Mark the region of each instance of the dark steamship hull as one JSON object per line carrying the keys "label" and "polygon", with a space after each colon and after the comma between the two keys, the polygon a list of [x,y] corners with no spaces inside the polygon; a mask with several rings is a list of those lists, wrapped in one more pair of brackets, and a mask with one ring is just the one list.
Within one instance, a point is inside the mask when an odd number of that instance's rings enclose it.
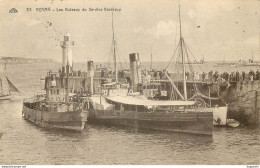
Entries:
{"label": "dark steamship hull", "polygon": [[89,110],[89,116],[88,121],[92,123],[99,124],[128,127],[147,130],[166,131],[178,132],[213,136],[213,112],[178,112],[161,114],[155,113],[150,113],[127,111],[116,111],[110,110],[112,111],[96,110]]}
{"label": "dark steamship hull", "polygon": [[80,132],[84,129],[86,121],[87,121],[88,112],[84,111],[61,112],[59,112],[43,111],[31,109],[25,106],[23,106],[23,113],[24,119],[31,122],[36,125],[47,128],[54,128],[68,130],[73,131]]}

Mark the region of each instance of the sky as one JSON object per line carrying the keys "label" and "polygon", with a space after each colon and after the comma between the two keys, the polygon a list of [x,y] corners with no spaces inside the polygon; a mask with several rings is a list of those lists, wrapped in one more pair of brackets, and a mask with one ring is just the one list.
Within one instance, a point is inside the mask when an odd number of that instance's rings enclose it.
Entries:
{"label": "sky", "polygon": [[[112,11],[104,11],[105,8],[109,8],[120,9],[120,11],[114,11],[114,25],[117,53],[119,61],[129,61],[129,53],[140,53],[140,61],[150,61],[152,52],[153,57],[153,61],[169,61],[173,54],[179,39],[179,25],[178,14],[179,0],[173,0],[83,0],[26,0],[22,1],[18,0],[0,0],[0,57],[4,56],[19,57],[52,59],[60,62],[62,58],[62,52],[59,41],[63,41],[63,36],[68,32],[71,36],[71,40],[75,42],[72,48],[73,54],[73,60],[76,62],[85,62],[89,60],[100,62],[112,61]],[[232,61],[241,59],[246,60],[253,56],[255,60],[260,60],[260,0],[180,0],[181,9],[182,34],[186,43],[198,61],[203,58],[207,61]],[[50,11],[36,11],[36,8],[50,8]],[[16,8],[19,13],[8,13],[11,8]],[[78,11],[65,11],[65,8],[81,9]],[[89,11],[89,8],[95,9],[100,7],[103,11]],[[82,12],[82,7],[88,10]],[[63,11],[57,11],[57,9],[63,9]]]}

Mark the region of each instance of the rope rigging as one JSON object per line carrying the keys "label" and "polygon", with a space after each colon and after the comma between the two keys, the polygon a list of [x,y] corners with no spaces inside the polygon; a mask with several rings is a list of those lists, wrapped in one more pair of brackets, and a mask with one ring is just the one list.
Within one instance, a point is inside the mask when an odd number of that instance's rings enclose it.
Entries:
{"label": "rope rigging", "polygon": [[[120,68],[122,70],[124,66],[122,64],[122,59],[120,55],[121,55],[118,49],[118,47],[117,40],[118,42],[115,32],[114,27],[113,12],[112,14],[112,40],[109,54],[107,54],[107,64],[106,62],[108,69],[109,67],[112,71],[112,69],[117,70]],[[114,63],[114,67],[113,69],[111,63]],[[125,58],[123,58],[123,62],[124,61],[126,62]],[[116,64],[119,63],[119,66]],[[111,56],[112,54],[112,58]]]}

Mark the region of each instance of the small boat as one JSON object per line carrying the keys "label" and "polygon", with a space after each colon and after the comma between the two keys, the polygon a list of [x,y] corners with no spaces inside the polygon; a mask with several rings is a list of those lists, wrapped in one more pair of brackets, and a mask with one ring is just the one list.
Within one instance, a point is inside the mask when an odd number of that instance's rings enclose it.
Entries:
{"label": "small boat", "polygon": [[240,126],[240,122],[239,122],[234,119],[227,119],[227,125],[230,127],[235,128]]}
{"label": "small boat", "polygon": [[5,73],[5,69],[7,68],[0,68],[2,69],[0,73],[0,100],[10,100],[12,97],[12,92],[19,92],[19,91],[12,83],[8,78]]}

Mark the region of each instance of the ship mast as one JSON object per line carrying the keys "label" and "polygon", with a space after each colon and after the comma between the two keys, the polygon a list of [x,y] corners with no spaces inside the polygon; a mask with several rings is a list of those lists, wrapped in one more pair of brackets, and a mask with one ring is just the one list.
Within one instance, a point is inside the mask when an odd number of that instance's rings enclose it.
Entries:
{"label": "ship mast", "polygon": [[180,3],[179,6],[179,14],[180,30],[180,50],[182,59],[183,73],[183,84],[184,96],[184,100],[187,100],[187,93],[186,78],[186,74],[185,63],[185,59],[183,49],[183,45],[184,41],[182,36],[182,32],[181,29],[182,31],[181,23],[180,8]]}
{"label": "ship mast", "polygon": [[113,57],[114,65],[115,73],[116,83],[118,83],[118,76],[117,67],[116,52],[115,45],[116,45],[114,32],[113,17],[113,11],[112,13],[112,24],[113,38]]}
{"label": "ship mast", "polygon": [[65,102],[68,106],[69,104],[69,67],[70,69],[69,64],[67,61],[66,70],[66,87]]}

